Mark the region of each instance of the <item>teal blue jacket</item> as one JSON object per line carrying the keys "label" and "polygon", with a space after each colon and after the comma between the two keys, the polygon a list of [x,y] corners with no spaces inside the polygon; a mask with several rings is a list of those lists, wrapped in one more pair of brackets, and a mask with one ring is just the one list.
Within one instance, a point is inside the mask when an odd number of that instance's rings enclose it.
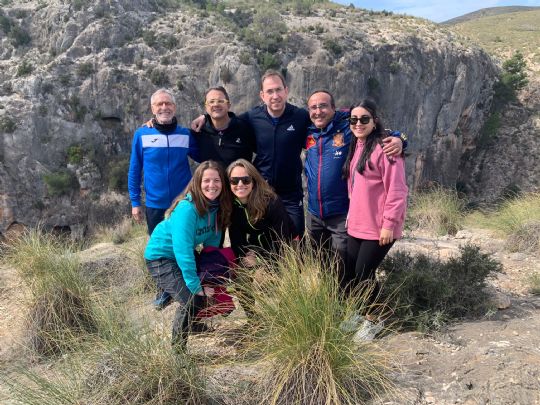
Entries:
{"label": "teal blue jacket", "polygon": [[196,294],[202,289],[196,269],[195,254],[195,249],[198,245],[219,247],[221,233],[217,228],[217,208],[202,216],[199,215],[189,193],[184,200],[180,201],[171,214],[169,218],[164,219],[154,230],[147,245],[144,255],[146,260],[170,259],[175,260],[181,270],[183,278],[191,293]]}

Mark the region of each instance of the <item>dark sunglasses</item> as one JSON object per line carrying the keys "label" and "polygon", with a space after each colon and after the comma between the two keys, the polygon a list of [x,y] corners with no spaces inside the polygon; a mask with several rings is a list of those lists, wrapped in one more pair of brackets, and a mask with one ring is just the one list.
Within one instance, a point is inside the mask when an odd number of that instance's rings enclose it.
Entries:
{"label": "dark sunglasses", "polygon": [[363,115],[359,117],[350,116],[348,120],[351,126],[352,125],[356,125],[359,120],[361,124],[368,124],[372,118],[372,117],[367,115]]}
{"label": "dark sunglasses", "polygon": [[230,177],[230,179],[229,180],[231,185],[238,185],[240,182],[241,180],[244,185],[248,185],[251,184],[252,180],[253,179],[249,176],[243,176],[239,177]]}

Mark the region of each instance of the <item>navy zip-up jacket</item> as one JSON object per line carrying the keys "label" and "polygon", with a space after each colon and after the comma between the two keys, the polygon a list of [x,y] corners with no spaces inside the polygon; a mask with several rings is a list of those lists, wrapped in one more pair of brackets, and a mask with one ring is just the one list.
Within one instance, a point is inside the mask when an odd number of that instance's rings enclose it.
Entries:
{"label": "navy zip-up jacket", "polygon": [[302,196],[302,162],[300,156],[301,152],[305,145],[307,130],[311,122],[307,111],[287,103],[284,112],[274,125],[272,117],[268,114],[266,105],[258,106],[238,117],[244,119],[252,125],[255,134],[257,146],[257,154],[253,163],[262,175],[275,190],[278,195],[297,193]]}
{"label": "navy zip-up jacket", "polygon": [[349,112],[336,111],[332,121],[323,130],[311,125],[308,130],[306,145],[305,173],[307,178],[308,194],[308,212],[320,218],[324,218],[347,213],[349,205],[347,183],[342,177],[342,169],[347,156],[352,134],[348,120]]}

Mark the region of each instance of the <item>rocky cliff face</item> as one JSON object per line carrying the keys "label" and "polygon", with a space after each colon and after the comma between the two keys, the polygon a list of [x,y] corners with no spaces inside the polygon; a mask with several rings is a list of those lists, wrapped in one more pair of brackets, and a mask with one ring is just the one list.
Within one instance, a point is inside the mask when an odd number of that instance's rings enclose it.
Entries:
{"label": "rocky cliff face", "polygon": [[[314,89],[325,88],[335,94],[337,106],[347,106],[369,95],[379,102],[386,125],[407,133],[411,141],[407,160],[409,185],[416,187],[427,181],[436,181],[446,185],[455,185],[459,177],[464,150],[475,144],[489,109],[497,68],[483,51],[465,46],[452,33],[411,17],[375,15],[362,11],[335,7],[318,10],[307,16],[284,11],[280,16],[270,13],[266,23],[252,10],[220,10],[209,12],[184,5],[165,9],[160,1],[130,0],[66,1],[54,0],[49,2],[13,2],[0,13],[0,233],[4,233],[13,223],[59,227],[82,233],[88,223],[109,220],[129,212],[129,202],[123,189],[132,133],[149,115],[149,95],[159,87],[170,87],[177,96],[179,121],[185,125],[201,111],[204,91],[210,85],[223,84],[232,96],[233,111],[241,112],[258,103],[259,78],[264,67],[277,64],[286,71],[290,87],[290,102],[303,106],[306,98]],[[269,31],[253,39],[259,28],[263,27]],[[279,27],[281,34],[275,39],[274,27]]]}

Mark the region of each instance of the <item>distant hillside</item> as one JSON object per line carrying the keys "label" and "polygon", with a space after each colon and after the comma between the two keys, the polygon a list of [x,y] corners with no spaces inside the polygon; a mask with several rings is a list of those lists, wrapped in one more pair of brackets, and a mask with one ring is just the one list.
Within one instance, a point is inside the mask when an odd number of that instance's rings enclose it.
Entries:
{"label": "distant hillside", "polygon": [[439,23],[442,25],[452,25],[474,20],[485,17],[511,13],[531,11],[540,9],[540,7],[518,6],[507,6],[503,7],[494,7],[481,9],[449,20]]}
{"label": "distant hillside", "polygon": [[[472,42],[480,46],[492,55],[502,60],[506,59],[513,54],[516,50],[520,50],[526,58],[529,69],[537,74],[540,70],[540,7],[536,7],[531,11],[525,11],[508,13],[481,17],[460,23],[452,25],[451,29],[461,34],[466,37]],[[514,9],[518,7],[502,7],[500,9]]]}

